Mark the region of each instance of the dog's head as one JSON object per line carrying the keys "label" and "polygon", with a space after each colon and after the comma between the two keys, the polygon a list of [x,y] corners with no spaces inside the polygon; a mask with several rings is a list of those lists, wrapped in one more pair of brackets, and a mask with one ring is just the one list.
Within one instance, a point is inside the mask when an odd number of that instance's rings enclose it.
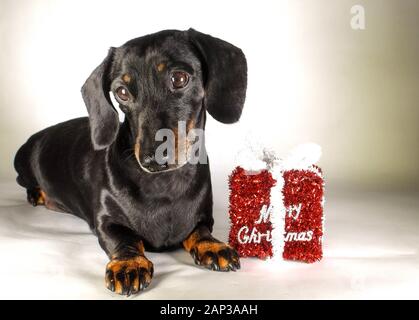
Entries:
{"label": "dog's head", "polygon": [[[187,135],[192,130],[205,128],[205,110],[217,120],[224,123],[234,123],[240,118],[245,98],[247,82],[247,66],[245,57],[240,49],[224,41],[191,29],[187,31],[168,30],[134,39],[117,48],[111,48],[106,58],[93,72],[87,80],[82,89],[83,98],[88,109],[93,147],[98,150],[109,147],[115,140],[120,126],[118,115],[110,100],[110,91],[114,95],[129,125],[134,152],[138,162],[145,171],[153,172],[176,168],[185,164],[177,158],[179,148],[188,149],[188,144],[179,142],[178,135],[182,123]],[[161,142],[155,140],[161,129],[169,129],[174,133],[175,141],[174,152],[176,159],[175,163],[165,163],[156,158],[156,151]]]}

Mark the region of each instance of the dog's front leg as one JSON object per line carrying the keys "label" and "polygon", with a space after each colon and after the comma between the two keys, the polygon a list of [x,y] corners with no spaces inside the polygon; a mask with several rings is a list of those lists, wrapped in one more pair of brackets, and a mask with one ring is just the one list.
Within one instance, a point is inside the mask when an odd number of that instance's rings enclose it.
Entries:
{"label": "dog's front leg", "polygon": [[98,232],[99,242],[108,254],[110,260],[106,267],[105,279],[107,288],[112,291],[119,294],[128,296],[136,293],[148,287],[152,278],[154,269],[152,262],[145,257],[143,241],[130,230],[124,227],[116,225],[107,225]]}
{"label": "dog's front leg", "polygon": [[240,262],[239,257],[235,249],[224,243],[214,238],[206,226],[200,225],[183,241],[183,246],[192,256],[196,264],[200,265],[212,270],[219,271],[235,271],[240,269]]}

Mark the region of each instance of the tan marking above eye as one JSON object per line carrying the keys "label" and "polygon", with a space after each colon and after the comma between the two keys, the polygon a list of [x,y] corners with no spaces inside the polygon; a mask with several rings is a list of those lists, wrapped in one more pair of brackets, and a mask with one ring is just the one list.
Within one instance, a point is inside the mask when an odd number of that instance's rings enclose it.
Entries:
{"label": "tan marking above eye", "polygon": [[127,84],[128,84],[130,83],[132,79],[130,75],[129,74],[125,74],[122,76],[122,80]]}
{"label": "tan marking above eye", "polygon": [[158,72],[162,72],[165,68],[167,66],[163,63],[159,63],[157,66],[157,67]]}

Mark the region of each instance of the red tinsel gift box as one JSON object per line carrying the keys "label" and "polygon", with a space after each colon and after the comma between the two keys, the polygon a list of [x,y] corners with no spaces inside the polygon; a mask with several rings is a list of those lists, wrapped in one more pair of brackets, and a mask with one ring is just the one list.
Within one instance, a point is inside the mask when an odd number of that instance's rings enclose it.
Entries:
{"label": "red tinsel gift box", "polygon": [[323,215],[324,182],[320,168],[312,164],[307,164],[307,160],[316,161],[309,157],[304,158],[306,162],[302,165],[294,157],[292,161],[286,161],[256,172],[246,170],[240,166],[236,167],[230,176],[229,182],[230,192],[230,203],[229,212],[231,224],[229,239],[230,245],[235,248],[241,257],[257,257],[263,259],[271,257],[302,261],[310,263],[322,259]]}

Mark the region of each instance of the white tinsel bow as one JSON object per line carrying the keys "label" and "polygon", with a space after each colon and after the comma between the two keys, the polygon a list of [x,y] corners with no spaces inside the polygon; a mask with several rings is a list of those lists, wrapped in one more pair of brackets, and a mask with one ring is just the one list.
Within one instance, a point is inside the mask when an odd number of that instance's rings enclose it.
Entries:
{"label": "white tinsel bow", "polygon": [[321,148],[318,144],[310,143],[301,144],[291,150],[286,156],[282,157],[277,156],[275,152],[272,149],[262,146],[259,142],[248,140],[245,148],[239,151],[236,157],[236,164],[246,170],[249,174],[256,173],[262,170],[268,170],[279,169],[280,171],[284,171],[293,169],[300,170],[307,170],[320,159],[322,153]]}

